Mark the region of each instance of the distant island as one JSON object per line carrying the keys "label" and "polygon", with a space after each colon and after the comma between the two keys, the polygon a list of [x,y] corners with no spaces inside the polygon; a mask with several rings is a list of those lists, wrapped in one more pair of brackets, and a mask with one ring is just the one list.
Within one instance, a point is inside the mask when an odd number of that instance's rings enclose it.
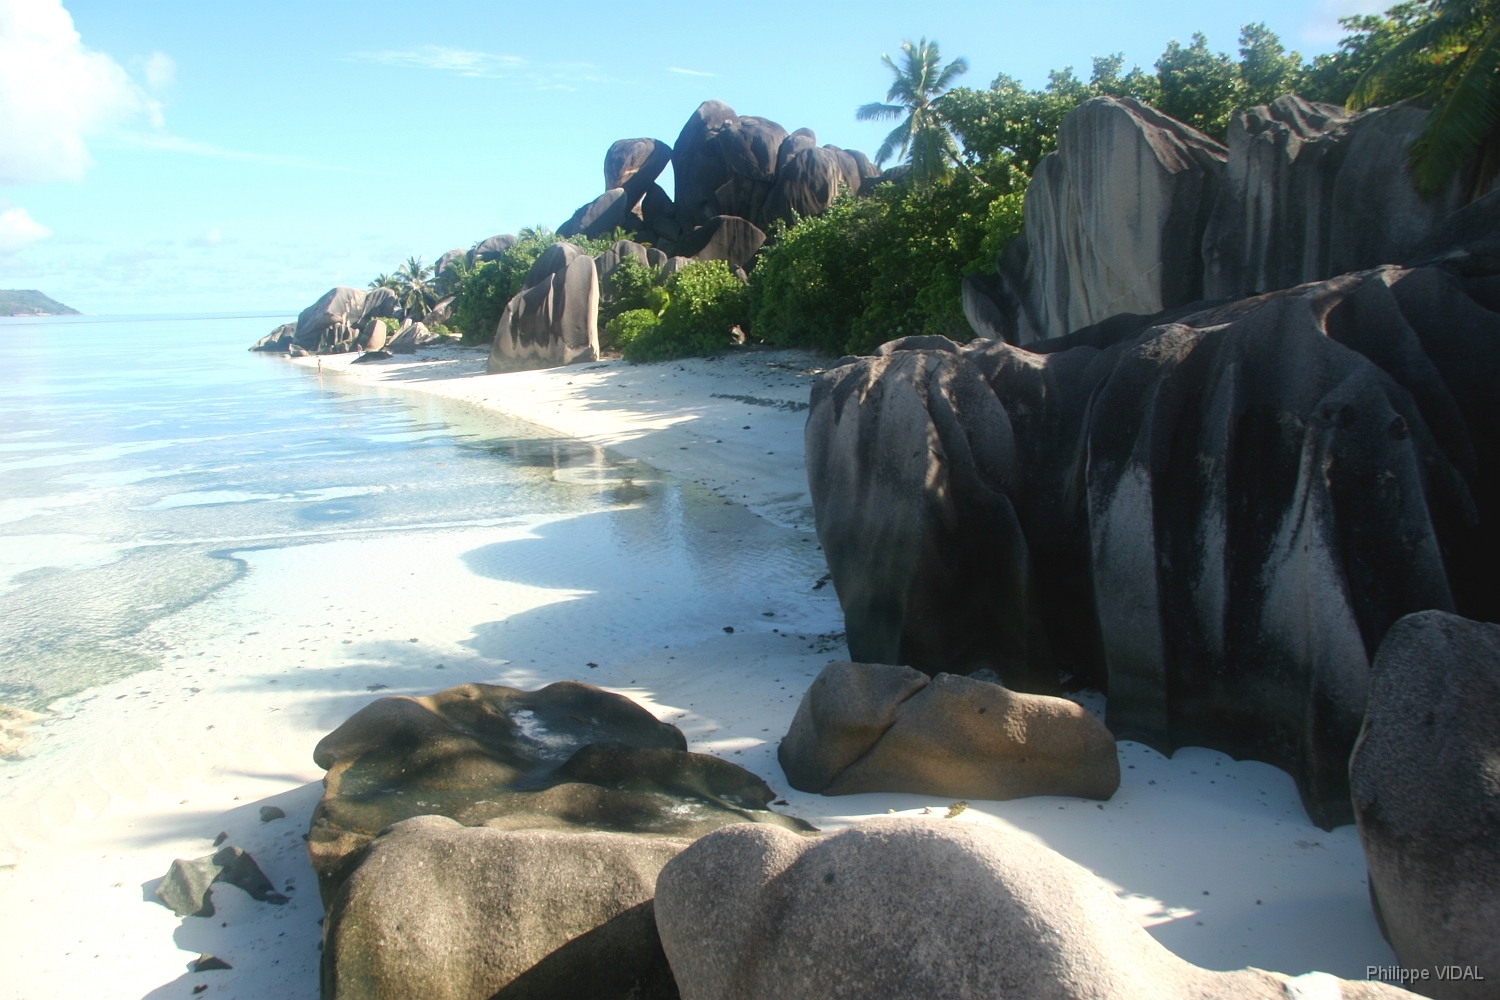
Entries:
{"label": "distant island", "polygon": [[0,290],[0,316],[79,315],[78,311],[55,300],[37,290]]}

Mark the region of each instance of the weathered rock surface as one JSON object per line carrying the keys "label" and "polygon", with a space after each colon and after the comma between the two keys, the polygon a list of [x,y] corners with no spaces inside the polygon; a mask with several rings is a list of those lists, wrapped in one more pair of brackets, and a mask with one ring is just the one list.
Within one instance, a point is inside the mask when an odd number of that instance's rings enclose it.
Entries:
{"label": "weathered rock surface", "polygon": [[1413,995],[1385,984],[1343,981],[1318,973],[1296,979],[1255,969],[1226,972],[1205,970],[1178,958],[1154,940],[1109,889],[1088,871],[1017,832],[960,821],[893,819],[865,822],[823,839],[807,839],[765,826],[732,826],[707,835],[669,861],[657,879],[656,921],[683,1000],[882,1000],[893,997],[950,998],[1001,997],[1014,1000],[1158,1000],[1167,996],[1208,1000],[1286,1000],[1290,997],[1409,998]]}
{"label": "weathered rock surface", "polygon": [[800,128],[786,136],[779,147],[775,167],[775,174],[779,177],[783,168],[790,159],[803,149],[816,148],[818,144],[815,132],[807,128]]}
{"label": "weathered rock surface", "polygon": [[618,227],[623,227],[633,206],[624,188],[615,188],[607,191],[576,211],[573,216],[557,228],[558,235],[566,238],[579,235],[593,239],[609,233]]}
{"label": "weathered rock surface", "polygon": [[419,346],[429,339],[430,335],[424,324],[414,322],[407,320],[383,345],[384,350],[393,354],[413,354]]}
{"label": "weathered rock surface", "polygon": [[678,994],[655,928],[652,900],[657,873],[689,842],[678,839],[593,832],[515,831],[465,826],[442,816],[420,816],[394,824],[371,843],[360,866],[335,895],[325,925],[322,994],[323,998],[419,997],[429,1000],[473,1000],[574,997],[608,1000],[675,1000]]}
{"label": "weathered rock surface", "polygon": [[1500,967],[1500,771],[1500,729],[1500,625],[1474,622],[1436,610],[1404,617],[1388,631],[1372,666],[1368,710],[1349,766],[1354,807],[1370,873],[1371,898],[1382,920],[1382,929],[1404,967],[1429,969],[1467,966],[1487,979],[1427,980],[1420,985],[1425,993],[1440,998],[1500,998],[1500,982],[1487,972]]}
{"label": "weathered rock surface", "polygon": [[395,318],[402,312],[400,303],[394,291],[383,286],[366,291],[356,318],[349,321],[351,326],[362,330],[372,318],[388,317]]}
{"label": "weathered rock surface", "polygon": [[491,373],[551,367],[596,360],[599,353],[597,323],[599,300],[599,280],[593,259],[570,243],[556,242],[537,258],[524,280],[523,290],[511,300],[501,318],[486,368]]}
{"label": "weathered rock surface", "polygon": [[346,286],[338,286],[330,290],[299,314],[293,339],[293,344],[306,350],[322,353],[333,353],[323,348],[352,342],[366,293]]}
{"label": "weathered rock surface", "polygon": [[363,351],[379,351],[384,347],[389,331],[386,324],[379,318],[373,317],[366,320],[354,342],[355,347]]}
{"label": "weathered rock surface", "polygon": [[468,264],[469,259],[467,251],[456,248],[441,255],[433,269],[434,278],[445,282],[453,280],[453,269],[455,264],[461,260]]}
{"label": "weathered rock surface", "polygon": [[712,201],[715,189],[727,179],[721,155],[715,150],[711,156],[705,156],[706,147],[711,137],[737,116],[731,107],[717,100],[710,100],[702,103],[688,119],[673,146],[672,158],[675,192],[676,220],[684,230],[706,223],[718,211]]}
{"label": "weathered rock surface", "polygon": [[622,139],[611,145],[604,162],[605,191],[617,188],[625,190],[630,209],[638,204],[671,160],[672,148],[665,143],[651,138]]}
{"label": "weathered rock surface", "polygon": [[270,353],[286,353],[293,343],[297,324],[289,324],[279,325],[268,335],[255,343],[250,349],[252,351]]}
{"label": "weathered rock surface", "polygon": [[451,295],[439,300],[421,319],[421,323],[430,328],[435,325],[445,325],[451,320],[457,297]]}
{"label": "weathered rock surface", "polygon": [[731,268],[749,268],[767,236],[763,231],[745,218],[733,215],[719,215],[711,219],[704,225],[683,237],[675,243],[676,255],[694,258],[701,261],[720,260],[728,262]]}
{"label": "weathered rock surface", "polygon": [[1001,259],[1001,275],[1013,298],[1016,312],[1014,342],[1022,344],[1064,334],[1122,312],[1151,313],[1204,298],[1201,244],[1227,154],[1223,145],[1131,98],[1099,97],[1086,102],[1066,115],[1059,131],[1058,150],[1042,158],[1026,191],[1024,232]]}
{"label": "weathered rock surface", "polygon": [[1119,786],[1120,775],[1114,737],[1090,712],[1067,699],[1013,692],[998,684],[944,673],[931,678],[909,667],[843,662],[826,666],[805,695],[777,754],[790,783],[800,790],[830,795],[883,791],[1001,800],[1037,795],[1059,795],[1108,800]]}
{"label": "weathered rock surface", "polygon": [[1403,105],[1349,116],[1341,108],[1286,95],[1269,104],[1235,113],[1228,132],[1228,162],[1203,241],[1204,297],[1239,297],[1288,287],[1378,265],[1412,260],[1422,242],[1462,205],[1463,177],[1456,177],[1446,192],[1431,200],[1420,198],[1405,168],[1406,147],[1425,127],[1426,111]]}
{"label": "weathered rock surface", "polygon": [[518,238],[510,234],[502,234],[485,239],[474,246],[467,254],[470,264],[473,265],[499,259],[505,252],[516,245]]}
{"label": "weathered rock surface", "polygon": [[[769,220],[777,218],[791,225],[797,218],[819,215],[830,207],[842,191],[849,188],[851,181],[839,156],[840,151],[814,146],[800,150],[784,163],[767,198],[763,215]],[[852,157],[847,157],[850,174],[857,170]],[[853,190],[858,190],[858,174],[853,177]]]}
{"label": "weathered rock surface", "polygon": [[530,692],[493,685],[464,685],[422,698],[385,697],[362,709],[317,745],[314,760],[327,770],[324,795],[313,816],[308,847],[326,904],[363,857],[358,853],[377,833],[396,822],[420,815],[444,815],[466,826],[496,829],[632,833],[691,839],[727,823],[766,822],[810,831],[804,822],[766,810],[775,793],[756,775],[716,757],[687,752],[683,735],[628,699],[570,680]]}
{"label": "weathered rock surface", "polygon": [[1351,820],[1346,764],[1365,711],[1369,659],[1392,623],[1410,612],[1436,608],[1490,620],[1500,608],[1487,574],[1500,548],[1500,402],[1489,388],[1500,371],[1500,316],[1482,304],[1489,285],[1434,269],[1383,268],[1189,314],[1141,332],[1141,316],[1028,350],[982,341],[954,353],[906,350],[833,368],[814,386],[807,430],[807,465],[818,530],[845,613],[851,659],[963,674],[988,666],[1015,690],[1050,694],[1063,673],[1107,692],[1109,730],[1163,750],[1194,744],[1276,764],[1294,775],[1313,821],[1327,827]]}
{"label": "weathered rock surface", "polygon": [[682,227],[676,216],[676,208],[671,199],[658,184],[653,183],[647,190],[641,203],[641,212],[644,225],[661,238],[672,240],[679,238],[682,232]]}
{"label": "weathered rock surface", "polygon": [[154,892],[157,900],[180,917],[189,916],[212,917],[216,912],[210,890],[213,885],[220,882],[236,886],[258,901],[281,905],[289,900],[277,891],[250,854],[233,846],[223,848],[215,854],[194,860],[176,859]]}

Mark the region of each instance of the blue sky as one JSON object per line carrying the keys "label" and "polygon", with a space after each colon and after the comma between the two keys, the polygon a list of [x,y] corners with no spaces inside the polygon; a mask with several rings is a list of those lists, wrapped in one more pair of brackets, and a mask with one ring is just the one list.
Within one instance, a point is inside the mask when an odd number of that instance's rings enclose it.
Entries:
{"label": "blue sky", "polygon": [[854,122],[854,107],[883,97],[890,77],[878,57],[921,35],[940,41],[945,58],[968,58],[967,85],[984,86],[1001,71],[1040,87],[1050,69],[1072,65],[1085,77],[1092,57],[1123,50],[1127,60],[1149,67],[1170,39],[1205,31],[1213,48],[1233,53],[1240,24],[1261,20],[1307,57],[1336,47],[1338,15],[1386,6],[1364,0],[1275,0],[1133,3],[950,0],[939,5],[885,2],[708,4],[450,2],[430,4],[296,2],[219,3],[95,0],[0,0],[0,288],[37,288],[90,314],[297,310],[334,284],[362,285],[414,253],[430,261],[445,250],[530,224],[557,225],[602,190],[603,153],[615,139],[648,135],[672,143],[689,113],[706,98],[723,99],[738,111],[817,131],[819,140],[873,152],[887,125]]}

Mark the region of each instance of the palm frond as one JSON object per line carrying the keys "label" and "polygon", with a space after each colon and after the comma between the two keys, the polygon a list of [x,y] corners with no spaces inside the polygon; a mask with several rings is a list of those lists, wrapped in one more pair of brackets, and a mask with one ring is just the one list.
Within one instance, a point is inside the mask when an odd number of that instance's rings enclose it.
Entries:
{"label": "palm frond", "polygon": [[934,90],[941,91],[949,89],[955,79],[968,71],[969,67],[967,61],[961,57],[954,60],[942,71],[934,85]]}
{"label": "palm frond", "polygon": [[898,117],[906,111],[905,106],[872,102],[861,106],[856,112],[856,119],[860,121],[867,121]]}
{"label": "palm frond", "polygon": [[1404,63],[1423,50],[1446,43],[1462,32],[1469,22],[1463,11],[1449,10],[1432,21],[1418,27],[1379,59],[1360,78],[1344,104],[1351,110],[1359,110],[1370,106],[1381,98],[1384,85]]}
{"label": "palm frond", "polygon": [[1409,165],[1419,191],[1428,198],[1441,191],[1461,165],[1465,157],[1480,145],[1500,121],[1500,37],[1500,23],[1496,23],[1471,47],[1461,76],[1434,111],[1427,127],[1411,145]]}

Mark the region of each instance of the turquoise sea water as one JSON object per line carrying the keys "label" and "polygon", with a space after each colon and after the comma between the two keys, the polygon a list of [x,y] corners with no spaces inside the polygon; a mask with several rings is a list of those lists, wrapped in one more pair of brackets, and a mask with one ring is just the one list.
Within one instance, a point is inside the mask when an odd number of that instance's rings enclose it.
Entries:
{"label": "turquoise sea water", "polygon": [[[145,635],[149,623],[201,600],[240,577],[244,564],[228,553],[261,546],[295,545],[355,534],[436,525],[485,525],[520,516],[577,512],[635,502],[644,491],[623,467],[589,446],[450,401],[359,385],[245,350],[284,317],[0,318],[0,703],[36,708],[51,700],[159,663]],[[562,466],[605,481],[604,489],[559,489],[554,472]]]}

